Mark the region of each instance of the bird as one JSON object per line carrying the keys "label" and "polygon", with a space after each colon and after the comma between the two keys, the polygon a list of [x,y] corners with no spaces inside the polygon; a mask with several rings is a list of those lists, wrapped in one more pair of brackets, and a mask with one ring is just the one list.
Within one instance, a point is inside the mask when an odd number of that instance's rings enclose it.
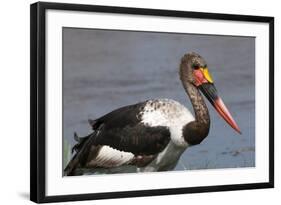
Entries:
{"label": "bird", "polygon": [[130,166],[135,167],[137,172],[148,172],[169,171],[174,169],[184,151],[189,147],[200,144],[208,135],[210,128],[210,117],[208,109],[203,96],[204,95],[221,117],[236,131],[241,134],[240,129],[222,100],[219,96],[206,62],[203,57],[193,51],[185,54],[181,59],[179,67],[179,77],[193,107],[194,115],[183,105],[172,99],[149,99],[145,101],[119,108],[110,112],[99,118],[93,120],[89,118],[89,123],[92,129],[91,133],[85,137],[79,137],[75,132],[74,137],[77,142],[72,149],[75,154],[67,165],[64,170],[64,175],[69,176],[77,175],[77,170],[83,168],[93,170],[100,168],[105,169],[112,169]]}

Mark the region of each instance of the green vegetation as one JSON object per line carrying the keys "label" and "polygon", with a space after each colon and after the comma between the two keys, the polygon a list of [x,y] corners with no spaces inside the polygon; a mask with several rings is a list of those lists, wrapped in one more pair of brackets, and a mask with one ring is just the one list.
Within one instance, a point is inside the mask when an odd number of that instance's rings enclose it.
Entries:
{"label": "green vegetation", "polygon": [[70,161],[71,157],[71,147],[70,143],[66,140],[64,140],[63,143],[63,167],[66,167],[67,163]]}

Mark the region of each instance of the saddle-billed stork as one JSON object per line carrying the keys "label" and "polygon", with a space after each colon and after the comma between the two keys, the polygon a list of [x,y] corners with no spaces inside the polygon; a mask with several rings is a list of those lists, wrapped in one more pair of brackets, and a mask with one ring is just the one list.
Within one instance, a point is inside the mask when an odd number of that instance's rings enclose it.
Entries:
{"label": "saddle-billed stork", "polygon": [[210,119],[208,109],[201,94],[202,92],[222,118],[235,130],[239,133],[241,133],[239,128],[221,99],[218,95],[211,76],[209,73],[206,61],[198,54],[191,52],[182,57],[179,70],[180,79],[186,92],[190,99],[193,106],[195,118],[187,108],[178,102],[170,99],[153,99],[119,108],[95,120],[88,120],[94,132],[83,138],[79,138],[75,133],[75,139],[79,142],[72,148],[76,153],[65,168],[64,175],[76,175],[75,171],[78,169],[94,169],[101,168],[110,169],[124,166],[134,166],[138,172],[172,170],[176,165],[182,153],[190,146],[200,144],[207,137],[210,127]]}

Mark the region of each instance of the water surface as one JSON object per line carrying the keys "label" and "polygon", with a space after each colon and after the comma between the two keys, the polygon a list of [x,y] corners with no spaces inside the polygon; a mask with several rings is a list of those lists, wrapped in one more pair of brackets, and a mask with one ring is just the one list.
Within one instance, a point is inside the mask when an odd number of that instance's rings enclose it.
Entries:
{"label": "water surface", "polygon": [[210,35],[176,34],[141,32],[63,28],[63,70],[64,76],[63,83],[64,111],[63,120],[64,138],[72,147],[75,143],[73,136],[74,131],[83,136],[91,131],[87,122],[88,118],[95,119],[119,107],[154,98],[170,98],[178,101],[192,110],[190,102],[179,80],[178,69],[181,57],[188,52],[196,52],[205,58],[219,93],[238,124],[243,134],[239,135],[215,112],[211,105],[207,103],[211,117],[211,127],[209,135],[201,144],[187,149],[182,156],[175,170],[247,167],[255,166],[255,38],[251,37],[218,36]]}

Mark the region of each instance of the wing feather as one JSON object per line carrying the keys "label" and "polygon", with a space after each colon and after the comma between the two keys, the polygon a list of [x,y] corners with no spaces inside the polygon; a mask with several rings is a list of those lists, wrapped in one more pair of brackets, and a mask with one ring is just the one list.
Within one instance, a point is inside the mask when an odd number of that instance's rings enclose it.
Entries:
{"label": "wing feather", "polygon": [[[130,163],[133,159],[131,156],[150,156],[158,154],[166,147],[170,140],[170,132],[168,127],[162,126],[151,127],[147,126],[142,123],[139,115],[145,106],[145,102],[120,108],[111,112],[104,116],[95,120],[89,120],[94,132],[80,142],[79,146],[76,145],[76,154],[71,161],[75,160],[76,164],[72,166],[71,173],[78,167],[84,167],[92,165],[102,167],[117,166]],[[102,147],[107,147],[107,152],[101,150]],[[121,155],[126,155],[127,159],[121,159]],[[116,159],[116,153],[118,157]]]}

